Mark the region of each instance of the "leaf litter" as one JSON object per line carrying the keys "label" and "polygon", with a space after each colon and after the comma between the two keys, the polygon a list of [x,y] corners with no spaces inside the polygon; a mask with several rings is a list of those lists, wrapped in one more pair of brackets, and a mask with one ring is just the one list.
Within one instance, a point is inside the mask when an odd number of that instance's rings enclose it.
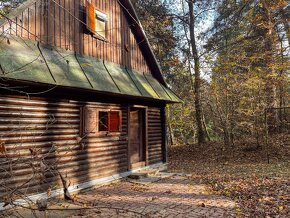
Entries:
{"label": "leaf litter", "polygon": [[191,145],[177,145],[169,147],[169,160],[168,167],[170,172],[179,172],[192,174],[192,179],[197,183],[207,184],[214,193],[226,196],[234,200],[237,204],[236,212],[239,217],[290,217],[290,148],[286,141],[276,137],[272,141],[271,145],[267,149],[258,147],[250,139],[236,143],[235,147],[225,148],[222,143],[212,142],[199,146],[195,144]]}

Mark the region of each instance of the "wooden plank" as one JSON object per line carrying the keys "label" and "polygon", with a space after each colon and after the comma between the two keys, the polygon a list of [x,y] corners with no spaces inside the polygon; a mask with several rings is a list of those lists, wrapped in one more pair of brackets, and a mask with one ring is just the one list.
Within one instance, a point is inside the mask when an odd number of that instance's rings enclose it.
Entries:
{"label": "wooden plank", "polygon": [[65,0],[64,3],[64,7],[65,9],[64,11],[65,15],[64,13],[65,22],[64,20],[65,26],[65,44],[64,48],[67,50],[70,50],[70,44],[71,46],[70,41],[71,41],[70,32],[70,3],[71,0]]}
{"label": "wooden plank", "polygon": [[54,27],[55,35],[54,33],[55,41],[54,39],[55,43],[54,41],[55,46],[60,47],[61,47],[61,36],[60,21],[61,17],[60,19],[60,12],[61,14],[60,8],[58,4],[60,4],[60,0],[55,0],[56,2],[54,6],[54,18],[53,23],[54,21]]}
{"label": "wooden plank", "polygon": [[54,38],[55,32],[55,23],[54,18],[55,20],[55,13],[54,15],[55,9],[55,5],[53,1],[49,1],[49,3],[47,7],[47,13],[46,11],[47,21],[47,43],[51,45],[55,45],[55,36]]}
{"label": "wooden plank", "polygon": [[124,48],[123,50],[124,46],[126,37],[126,35],[125,18],[123,13],[121,13],[120,16],[120,31],[121,35],[120,44],[121,58],[121,62],[120,64],[125,66],[127,65],[126,62],[126,56]]}
{"label": "wooden plank", "polygon": [[79,44],[80,40],[79,41],[80,35],[80,30],[79,26],[80,26],[79,24],[80,14],[81,13],[80,8],[79,1],[75,0],[73,1],[74,3],[74,11],[73,13],[74,17],[73,21],[74,29],[73,33],[74,35],[74,39],[73,43],[74,47],[74,51],[76,51],[76,53],[80,53],[80,48]]}
{"label": "wooden plank", "polygon": [[28,39],[34,39],[34,22],[35,24],[34,15],[33,17],[34,12],[32,8],[28,8],[28,32],[29,30],[28,35]]}
{"label": "wooden plank", "polygon": [[[108,46],[107,42],[103,42],[104,44],[104,59],[107,60],[108,60]],[[105,14],[107,14],[108,17],[107,5],[107,1],[109,0],[105,0],[103,1],[102,2],[102,9]],[[106,31],[105,36],[106,34],[106,41],[108,38],[108,31],[107,33],[108,29],[108,24],[106,24]]]}
{"label": "wooden plank", "polygon": [[66,49],[67,43],[67,31],[66,33],[67,26],[66,13],[67,15],[66,10],[66,0],[61,0],[61,9],[60,7],[61,15],[61,48],[62,48]]}
{"label": "wooden plank", "polygon": [[108,29],[108,41],[107,45],[108,49],[108,59],[110,62],[114,62],[112,61],[113,53],[111,47],[112,39],[113,35],[112,33],[113,25],[112,21],[113,23],[113,15],[114,11],[113,13],[114,8],[112,2],[112,0],[108,0],[107,11],[109,18],[107,25]]}

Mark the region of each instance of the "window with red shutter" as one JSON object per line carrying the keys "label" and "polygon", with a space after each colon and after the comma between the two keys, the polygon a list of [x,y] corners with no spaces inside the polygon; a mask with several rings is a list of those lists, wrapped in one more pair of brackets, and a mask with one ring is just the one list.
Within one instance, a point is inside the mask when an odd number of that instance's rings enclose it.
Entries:
{"label": "window with red shutter", "polygon": [[120,132],[121,128],[121,111],[107,111],[97,110],[96,108],[97,118],[98,132]]}
{"label": "window with red shutter", "polygon": [[99,108],[91,107],[87,107],[87,106],[81,109],[80,130],[80,134],[82,135],[91,134],[99,132],[120,132],[122,123],[121,124],[122,118],[121,111],[115,110],[116,111],[102,110],[97,109]]}
{"label": "window with red shutter", "polygon": [[95,9],[94,5],[87,1],[86,4],[86,12],[87,16],[86,17],[87,29],[92,33],[98,38],[105,40],[107,35],[107,32],[108,18],[107,14]]}

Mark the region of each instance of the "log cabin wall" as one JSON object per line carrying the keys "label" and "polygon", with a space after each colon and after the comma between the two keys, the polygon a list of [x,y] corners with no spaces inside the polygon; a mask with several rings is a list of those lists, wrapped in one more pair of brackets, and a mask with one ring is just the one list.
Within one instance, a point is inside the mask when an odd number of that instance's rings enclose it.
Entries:
{"label": "log cabin wall", "polygon": [[91,56],[126,66],[140,72],[151,73],[146,61],[151,61],[145,59],[138,45],[146,42],[144,40],[138,41],[135,37],[130,27],[137,24],[128,23],[125,12],[119,0],[89,0],[97,9],[108,15],[107,36],[107,40],[102,40],[92,35],[86,28],[86,15],[85,0],[39,0],[23,11],[16,17],[1,28],[3,32],[29,39],[36,40],[42,43],[62,48],[68,50],[74,51],[80,54]]}
{"label": "log cabin wall", "polygon": [[149,164],[153,164],[158,163],[163,161],[162,142],[162,132],[161,113],[161,109],[156,107],[149,107],[148,110],[148,146],[149,160]]}
{"label": "log cabin wall", "polygon": [[[51,189],[61,188],[60,178],[58,174],[58,170],[69,181],[71,185],[87,182],[95,179],[128,171],[127,152],[127,106],[123,106],[116,104],[109,104],[89,102],[45,100],[29,100],[25,98],[5,97],[0,95],[0,140],[1,146],[5,146],[6,152],[0,154],[1,163],[0,170],[0,203],[4,194],[18,187],[16,195],[21,191],[24,193],[41,193]],[[78,141],[80,127],[80,109],[84,106],[91,106],[101,109],[122,110],[122,127],[121,132],[115,133],[98,133],[88,136],[83,147]]]}
{"label": "log cabin wall", "polygon": [[[16,195],[21,191],[26,194],[41,193],[62,187],[58,171],[65,177],[71,185],[75,185],[96,179],[128,171],[128,105],[113,104],[70,100],[62,100],[41,98],[34,98],[30,99],[23,97],[4,96],[0,95],[0,144],[5,146],[6,152],[0,154],[1,163],[0,170],[0,202],[6,193],[18,187]],[[114,133],[101,133],[91,134],[86,137],[83,144],[79,143],[78,138],[80,134],[80,118],[81,110],[84,106],[107,110],[120,110],[122,113],[122,127],[120,132]],[[148,158],[149,164],[159,163],[162,162],[162,132],[161,115],[162,109],[155,107],[148,107]]]}

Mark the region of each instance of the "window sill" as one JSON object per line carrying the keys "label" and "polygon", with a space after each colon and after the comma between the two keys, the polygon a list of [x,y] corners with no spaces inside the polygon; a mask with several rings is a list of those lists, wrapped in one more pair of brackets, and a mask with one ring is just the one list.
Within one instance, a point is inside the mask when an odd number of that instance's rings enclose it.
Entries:
{"label": "window sill", "polygon": [[108,39],[101,36],[96,33],[92,33],[93,38],[94,38],[101,41],[108,43],[110,41]]}
{"label": "window sill", "polygon": [[121,134],[121,132],[115,132],[101,131],[102,132],[97,132],[96,135],[101,136],[120,136]]}

